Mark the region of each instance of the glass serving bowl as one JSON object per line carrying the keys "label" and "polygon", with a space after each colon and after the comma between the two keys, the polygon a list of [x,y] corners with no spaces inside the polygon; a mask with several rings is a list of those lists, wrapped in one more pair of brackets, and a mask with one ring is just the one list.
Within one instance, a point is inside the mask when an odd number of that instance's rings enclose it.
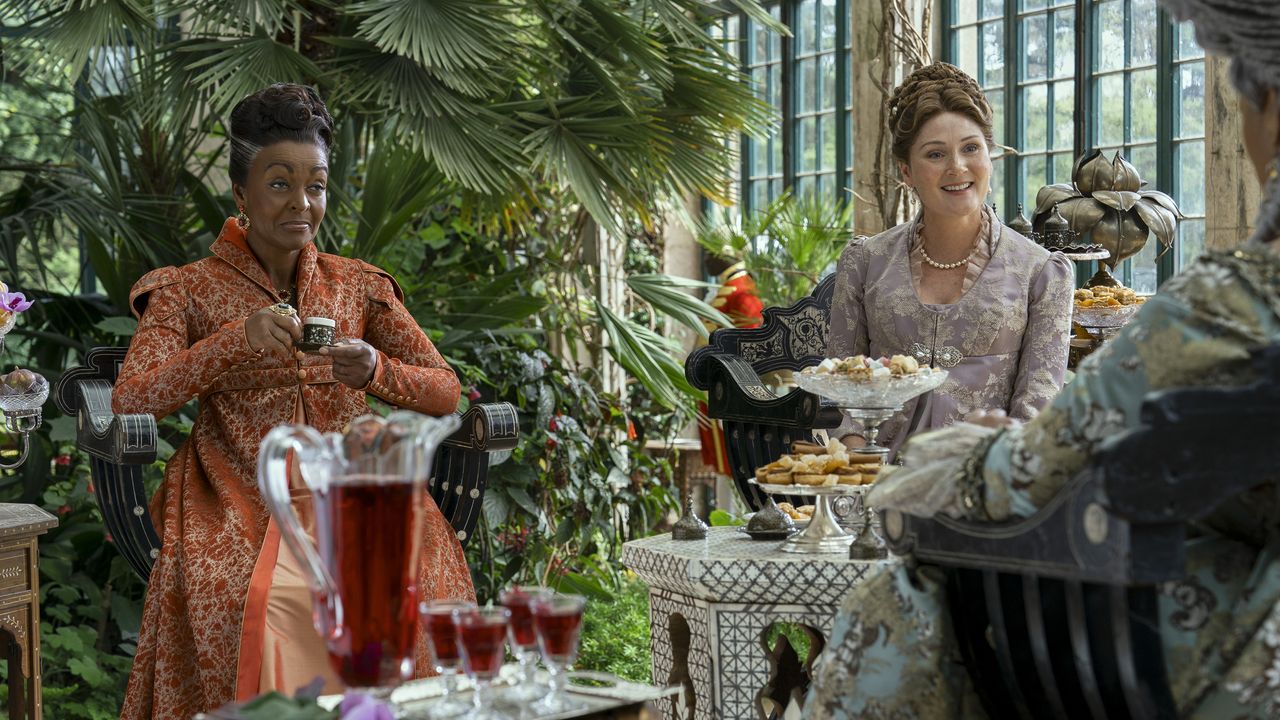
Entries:
{"label": "glass serving bowl", "polygon": [[1073,321],[1079,325],[1088,328],[1117,328],[1125,325],[1142,306],[1142,302],[1136,304],[1107,307],[1081,307],[1077,305],[1073,305]]}
{"label": "glass serving bowl", "polygon": [[946,370],[934,369],[906,376],[879,378],[863,381],[857,381],[843,375],[824,374],[800,372],[795,374],[795,382],[802,389],[830,399],[842,408],[851,409],[876,409],[897,410],[906,402],[939,386],[946,380],[948,374]]}
{"label": "glass serving bowl", "polygon": [[0,394],[0,411],[7,413],[27,413],[40,409],[46,401],[50,390],[48,382],[41,378],[35,385],[31,391],[17,394]]}

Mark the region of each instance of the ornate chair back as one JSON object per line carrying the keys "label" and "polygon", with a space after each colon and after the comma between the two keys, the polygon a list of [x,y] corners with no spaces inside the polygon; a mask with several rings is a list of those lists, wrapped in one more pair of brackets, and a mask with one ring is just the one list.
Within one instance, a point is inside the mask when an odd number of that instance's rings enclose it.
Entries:
{"label": "ornate chair back", "polygon": [[709,344],[692,352],[685,362],[685,374],[691,385],[707,392],[709,416],[722,421],[735,485],[751,510],[760,509],[766,496],[748,482],[756,468],[778,458],[796,440],[813,441],[813,428],[833,428],[840,424],[840,411],[809,392],[798,390],[779,396],[761,380],[761,375],[782,370],[793,371],[821,362],[825,354],[835,276],[828,276],[817,285],[811,294],[787,308],[765,308],[761,327],[746,329],[719,328],[710,335]]}
{"label": "ornate chair back", "polygon": [[967,669],[991,718],[1165,718],[1177,716],[1164,663],[1157,603],[1157,584],[1184,578],[1188,524],[1209,515],[1219,505],[1264,482],[1280,478],[1280,444],[1275,443],[1275,428],[1280,426],[1280,346],[1270,346],[1253,354],[1259,380],[1245,387],[1170,390],[1149,395],[1141,411],[1141,424],[1105,443],[1091,467],[1081,472],[1046,506],[1030,518],[1002,524],[973,524],[945,517],[921,519],[890,511],[883,518],[890,548],[912,561],[940,566],[946,573],[950,611]]}

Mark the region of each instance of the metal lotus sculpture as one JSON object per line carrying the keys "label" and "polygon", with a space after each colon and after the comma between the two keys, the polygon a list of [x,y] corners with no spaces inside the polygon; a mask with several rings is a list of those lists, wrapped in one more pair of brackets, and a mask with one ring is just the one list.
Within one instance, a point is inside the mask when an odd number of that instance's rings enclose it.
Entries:
{"label": "metal lotus sculpture", "polygon": [[1074,232],[1081,234],[1092,233],[1092,242],[1101,245],[1110,252],[1110,257],[1102,262],[1113,270],[1121,261],[1139,253],[1153,232],[1161,246],[1160,256],[1171,249],[1175,241],[1177,223],[1183,216],[1173,199],[1161,191],[1141,189],[1148,183],[1142,180],[1136,168],[1117,152],[1109,162],[1100,150],[1093,150],[1077,160],[1072,173],[1073,182],[1048,185],[1038,191],[1034,223],[1040,229],[1051,216],[1056,205]]}

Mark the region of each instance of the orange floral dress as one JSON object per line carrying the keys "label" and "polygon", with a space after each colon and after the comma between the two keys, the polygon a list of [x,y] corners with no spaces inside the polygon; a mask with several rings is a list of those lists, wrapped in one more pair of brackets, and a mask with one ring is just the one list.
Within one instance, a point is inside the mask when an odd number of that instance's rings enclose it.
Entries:
{"label": "orange floral dress", "polygon": [[[374,375],[365,390],[355,390],[333,379],[329,358],[310,354],[301,359],[253,351],[246,342],[243,319],[277,300],[272,285],[234,220],[229,218],[212,247],[212,256],[181,267],[166,267],[148,273],[132,288],[131,303],[140,321],[112,396],[116,413],[149,413],[161,419],[196,397],[200,408],[188,440],[170,457],[162,486],[150,503],[163,546],[150,577],[138,647],[121,718],[181,719],[260,692],[268,605],[281,537],[258,492],[256,470],[259,442],[276,425],[302,420],[322,432],[341,431],[349,421],[367,412],[366,392],[403,408],[439,416],[457,409],[459,380],[402,304],[402,292],[388,274],[364,262],[321,253],[310,243],[299,257],[296,278],[300,316],[325,316],[337,321],[337,337],[362,338],[379,351]],[[460,543],[438,509],[429,498],[418,586],[423,599],[474,599],[474,588]],[[424,640],[420,635],[416,649],[418,673],[425,674],[429,664]]]}

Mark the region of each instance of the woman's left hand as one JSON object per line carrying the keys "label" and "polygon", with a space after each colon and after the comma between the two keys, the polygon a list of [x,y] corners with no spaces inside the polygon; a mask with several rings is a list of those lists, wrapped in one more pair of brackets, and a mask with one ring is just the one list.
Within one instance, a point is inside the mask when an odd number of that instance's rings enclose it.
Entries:
{"label": "woman's left hand", "polygon": [[333,361],[332,370],[335,379],[354,389],[364,389],[372,378],[377,363],[377,350],[363,340],[351,338],[343,341],[337,345],[320,348],[320,354],[331,357]]}
{"label": "woman's left hand", "polygon": [[991,428],[1015,427],[1022,424],[1020,421],[1014,418],[1008,417],[1006,412],[1001,409],[988,410],[981,410],[970,413],[964,420],[966,422]]}

